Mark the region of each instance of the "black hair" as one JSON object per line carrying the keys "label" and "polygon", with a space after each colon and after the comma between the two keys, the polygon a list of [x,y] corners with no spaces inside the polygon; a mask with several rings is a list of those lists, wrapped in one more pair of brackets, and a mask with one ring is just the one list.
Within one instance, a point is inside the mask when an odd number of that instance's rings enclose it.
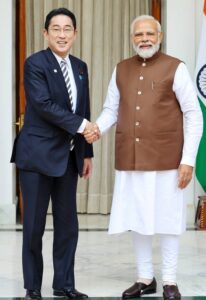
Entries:
{"label": "black hair", "polygon": [[69,17],[70,18],[71,18],[74,29],[76,30],[76,18],[74,14],[69,10],[66,8],[56,8],[58,9],[54,9],[48,13],[46,17],[45,22],[44,28],[48,31],[48,28],[50,24],[51,19],[55,16],[60,15],[65,15]]}

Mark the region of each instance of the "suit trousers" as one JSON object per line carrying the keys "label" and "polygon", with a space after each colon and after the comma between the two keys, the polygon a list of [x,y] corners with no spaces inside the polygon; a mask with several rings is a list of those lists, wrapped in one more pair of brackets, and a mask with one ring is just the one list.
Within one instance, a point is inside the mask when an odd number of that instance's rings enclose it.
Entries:
{"label": "suit trousers", "polygon": [[76,194],[78,174],[73,151],[72,151],[69,158],[67,170],[63,176],[59,177],[51,177],[36,172],[32,172],[25,170],[19,170],[20,184],[23,197],[23,208],[24,212],[23,223],[23,265],[24,289],[41,289],[43,272],[42,239],[45,228],[47,212],[50,198],[52,202],[53,224],[54,229],[53,238],[53,264],[54,268],[53,289],[59,289],[66,288],[71,289],[75,288],[74,273],[74,266],[75,254],[78,238],[78,222],[76,208]]}

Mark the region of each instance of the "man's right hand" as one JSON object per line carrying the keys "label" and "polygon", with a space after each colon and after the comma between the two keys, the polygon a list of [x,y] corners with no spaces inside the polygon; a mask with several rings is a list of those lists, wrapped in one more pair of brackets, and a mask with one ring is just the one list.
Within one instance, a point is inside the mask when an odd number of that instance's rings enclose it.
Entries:
{"label": "man's right hand", "polygon": [[101,136],[101,135],[98,125],[95,123],[90,122],[88,121],[87,123],[84,131],[83,134],[87,142],[91,144],[92,143],[98,140]]}

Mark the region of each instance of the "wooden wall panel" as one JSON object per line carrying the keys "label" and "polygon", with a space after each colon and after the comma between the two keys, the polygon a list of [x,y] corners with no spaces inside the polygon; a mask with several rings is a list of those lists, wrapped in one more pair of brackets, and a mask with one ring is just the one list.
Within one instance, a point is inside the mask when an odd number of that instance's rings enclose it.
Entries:
{"label": "wooden wall panel", "polygon": [[152,16],[154,16],[160,23],[161,21],[161,0],[152,0]]}

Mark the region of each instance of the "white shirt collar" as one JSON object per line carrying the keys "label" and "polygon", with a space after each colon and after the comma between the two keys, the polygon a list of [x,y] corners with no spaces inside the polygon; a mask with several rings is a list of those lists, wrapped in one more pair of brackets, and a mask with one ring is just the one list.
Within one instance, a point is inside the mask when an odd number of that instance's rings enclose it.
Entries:
{"label": "white shirt collar", "polygon": [[[57,60],[60,66],[60,63],[63,59],[63,58],[58,55],[52,51],[52,52]],[[71,63],[69,57],[69,55],[67,55],[64,59],[66,61],[69,68],[71,68]]]}

